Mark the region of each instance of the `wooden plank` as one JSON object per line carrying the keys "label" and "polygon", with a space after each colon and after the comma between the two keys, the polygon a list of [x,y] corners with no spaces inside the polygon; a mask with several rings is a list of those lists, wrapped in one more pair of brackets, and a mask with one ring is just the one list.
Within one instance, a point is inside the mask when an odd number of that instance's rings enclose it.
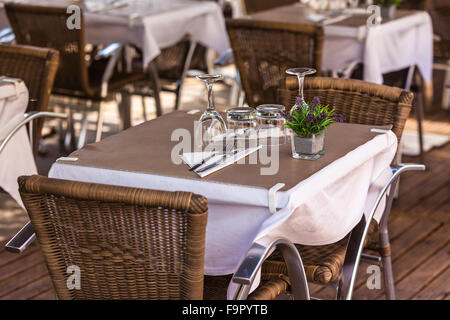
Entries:
{"label": "wooden plank", "polygon": [[[434,235],[434,231],[438,230],[441,225],[439,223],[425,220],[415,224],[399,237],[395,240],[391,242],[392,255],[394,276],[397,277],[399,271],[407,271],[403,269],[411,270],[409,266],[401,265],[400,270],[396,269],[397,265],[395,263],[401,256],[407,253],[409,249],[414,249],[416,244],[418,243],[422,244],[427,237]],[[375,299],[384,293],[384,279],[382,282],[382,286],[381,290],[368,290],[366,286],[367,276],[366,271],[368,264],[365,268],[361,267],[358,271],[357,282],[355,286],[355,296],[359,299]],[[436,239],[436,242],[442,244],[440,239]],[[447,238],[443,239],[445,245]],[[437,245],[433,242],[434,245]]]}
{"label": "wooden plank", "polygon": [[31,298],[31,300],[55,300],[56,298],[55,292],[52,286],[49,290],[43,292],[38,295]]}
{"label": "wooden plank", "polygon": [[52,283],[48,275],[45,275],[40,278],[36,279],[24,287],[21,288],[1,297],[2,300],[15,300],[19,299],[23,300],[30,299],[35,296],[40,294],[40,293],[48,291],[52,287]]}
{"label": "wooden plank", "polygon": [[21,288],[34,281],[44,276],[44,275],[48,275],[47,267],[43,264],[39,264],[27,269],[13,277],[11,277],[0,283],[0,300],[4,296]]}
{"label": "wooden plank", "polygon": [[[396,203],[396,208],[402,210],[407,210],[413,207],[445,186],[449,182],[450,178],[450,172],[448,169],[448,161],[445,161],[446,164],[440,166],[435,170],[430,170],[432,177],[428,176],[426,180],[420,183],[417,181],[415,181],[415,187],[407,192],[404,197],[400,195]],[[419,172],[418,174],[426,174],[423,172]],[[403,179],[400,184],[402,186]],[[412,175],[413,173],[409,173]]]}
{"label": "wooden plank", "polygon": [[16,260],[11,263],[4,266],[0,268],[0,282],[4,281],[8,278],[13,277],[17,274],[23,272],[33,266],[44,263],[44,257],[40,251],[36,251],[32,253],[25,256],[21,257],[21,259]]}
{"label": "wooden plank", "polygon": [[416,295],[431,282],[442,272],[450,266],[450,245],[447,245],[435,254],[425,263],[411,273],[397,284],[396,285],[396,289],[397,299],[410,299]]}
{"label": "wooden plank", "polygon": [[5,244],[8,242],[4,242],[0,243],[0,268],[5,265],[9,264],[15,261],[23,259],[22,258],[22,257],[33,253],[33,252],[40,251],[40,250],[39,246],[33,243],[21,254],[12,253],[5,250]]}
{"label": "wooden plank", "polygon": [[448,268],[443,272],[436,278],[427,286],[420,291],[413,299],[416,300],[444,299],[446,296],[450,295],[450,268]]}

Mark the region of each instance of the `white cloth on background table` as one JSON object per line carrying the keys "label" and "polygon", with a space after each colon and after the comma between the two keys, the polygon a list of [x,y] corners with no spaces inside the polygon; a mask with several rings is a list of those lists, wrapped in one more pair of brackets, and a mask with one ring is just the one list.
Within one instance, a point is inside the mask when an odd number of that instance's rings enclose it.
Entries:
{"label": "white cloth on background table", "polygon": [[[175,44],[188,34],[192,39],[222,54],[230,47],[223,15],[221,9],[217,3],[210,1],[164,0],[147,2],[130,0],[128,6],[93,13],[85,11],[85,27],[86,41],[95,44],[108,44],[117,42],[126,45],[134,45],[142,49],[144,67],[157,56],[159,55],[162,49]],[[4,9],[0,8],[0,27],[8,27],[9,25]],[[24,0],[25,3],[48,5],[50,0]],[[51,5],[58,5],[58,1],[63,5],[68,5],[66,0],[51,0]]]}
{"label": "white cloth on background table", "polygon": [[338,70],[343,68],[353,61],[357,61],[364,64],[363,80],[380,84],[383,84],[383,74],[407,68],[412,65],[417,65],[425,81],[431,81],[433,54],[433,35],[431,18],[427,12],[419,11],[413,14],[376,26],[368,28],[366,26],[354,27],[335,25],[328,25],[324,27],[324,34],[323,59],[322,66],[324,70]]}
{"label": "white cloth on background table", "polygon": [[[33,154],[27,132],[26,127],[22,127],[12,138],[6,145],[4,149],[0,154],[0,187],[10,194],[19,204],[23,206],[18,189],[17,178],[22,175],[29,175],[36,174],[37,172]],[[24,114],[28,104],[28,91],[24,83],[21,80],[17,87],[12,83],[8,84],[0,83],[0,141],[4,140],[10,131],[19,123],[24,119]],[[16,89],[18,90],[19,96],[16,95]]]}
{"label": "white cloth on background table", "polygon": [[[333,243],[343,238],[359,222],[366,207],[370,207],[376,195],[377,185],[387,181],[389,168],[397,147],[397,140],[392,131],[378,135],[366,143],[355,149],[289,190],[277,193],[277,208],[281,208],[274,214],[269,213],[268,189],[227,184],[204,180],[194,180],[133,172],[89,167],[55,162],[49,173],[48,177],[88,182],[171,191],[183,191],[194,192],[208,198],[209,213],[206,233],[205,274],[212,275],[233,274],[253,242],[260,237],[267,235],[281,235],[296,243],[307,245],[321,245]],[[277,183],[275,174],[274,185]]]}
{"label": "white cloth on background table", "polygon": [[433,47],[433,31],[431,18],[428,13],[423,11],[377,26],[368,28],[364,51],[364,80],[379,83],[383,82],[382,74],[407,68],[411,65],[416,65],[426,82],[432,81]]}
{"label": "white cloth on background table", "polygon": [[[384,82],[382,74],[407,68],[411,65],[417,65],[425,81],[431,81],[433,56],[433,30],[431,18],[426,11],[418,11],[410,15],[387,22],[375,27],[368,28],[365,24],[358,27],[332,24],[324,25],[324,38],[322,60],[322,69],[336,71],[347,67],[351,62],[356,61],[364,64],[364,71],[363,80],[380,84]],[[241,10],[234,13],[235,17],[243,16],[240,0],[230,0],[234,10]],[[343,15],[352,13],[352,10],[345,10]]]}

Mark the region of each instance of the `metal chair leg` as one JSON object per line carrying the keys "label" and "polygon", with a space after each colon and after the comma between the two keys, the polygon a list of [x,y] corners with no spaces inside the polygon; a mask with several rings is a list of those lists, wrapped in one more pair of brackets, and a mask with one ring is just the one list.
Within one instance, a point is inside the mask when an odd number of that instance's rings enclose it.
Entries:
{"label": "metal chair leg", "polygon": [[98,115],[96,133],[96,137],[95,141],[97,142],[101,140],[103,130],[104,114],[103,106],[101,102],[100,101],[98,108]]}
{"label": "metal chair leg", "polygon": [[177,84],[177,87],[175,93],[176,97],[175,99],[175,103],[174,110],[178,110],[179,108],[181,96],[182,82],[183,81],[179,81]]}
{"label": "metal chair leg", "polygon": [[87,118],[87,110],[83,110],[82,113],[81,129],[80,132],[78,140],[77,149],[81,149],[86,143],[87,137],[87,127],[88,123]]}
{"label": "metal chair leg", "polygon": [[142,109],[144,121],[145,121],[149,120],[147,119],[146,110],[146,105],[145,96],[141,96]]}
{"label": "metal chair leg", "polygon": [[416,113],[418,124],[418,134],[419,138],[420,154],[420,159],[422,163],[423,161],[424,152],[423,147],[423,128],[422,124],[424,115],[423,105],[425,105],[421,102],[417,102],[419,103],[416,103]]}
{"label": "metal chair leg", "polygon": [[395,292],[395,284],[393,275],[392,266],[391,256],[386,256],[388,257],[382,257],[382,261],[384,274],[385,285],[386,295],[388,300],[394,300],[396,299]]}
{"label": "metal chair leg", "polygon": [[388,227],[386,223],[382,223],[381,226],[379,242],[380,242],[379,252],[382,258],[382,262],[384,274],[385,287],[386,295],[388,300],[396,300],[395,293],[395,284],[392,267],[391,252],[389,237],[388,232]]}

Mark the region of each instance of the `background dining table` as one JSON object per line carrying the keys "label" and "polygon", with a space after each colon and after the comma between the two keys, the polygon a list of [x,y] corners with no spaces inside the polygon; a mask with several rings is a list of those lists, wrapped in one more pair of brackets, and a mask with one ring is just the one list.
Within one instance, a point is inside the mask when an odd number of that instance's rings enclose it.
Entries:
{"label": "background dining table", "polygon": [[[281,144],[278,150],[271,148],[270,152],[278,154],[271,164],[258,161],[254,164],[234,164],[203,178],[188,170],[188,166],[179,160],[180,131],[193,137],[194,123],[199,117],[182,111],[176,111],[128,129],[94,144],[90,144],[55,162],[49,173],[49,177],[78,181],[171,191],[184,191],[193,192],[207,197],[209,212],[206,232],[205,275],[224,275],[234,273],[253,241],[265,236],[281,236],[302,245],[323,245],[336,242],[345,237],[371,208],[380,189],[391,175],[390,164],[397,149],[397,138],[389,128],[377,128],[382,130],[374,131],[372,126],[354,124],[336,123],[327,131],[325,155],[316,161],[292,159],[290,144]],[[266,170],[272,165],[278,165],[278,169],[270,174]],[[266,147],[259,152],[269,152]],[[375,217],[380,217],[380,210]]]}
{"label": "background dining table", "polygon": [[333,71],[341,70],[353,62],[363,63],[364,67],[363,80],[380,84],[383,84],[383,74],[408,68],[413,65],[417,66],[425,82],[431,84],[433,57],[433,29],[431,19],[428,13],[424,11],[408,10],[397,10],[396,18],[390,21],[384,20],[379,25],[367,24],[369,16],[373,13],[367,13],[365,8],[344,9],[339,15],[327,18],[324,14],[310,10],[305,6],[298,3],[255,13],[244,17],[249,19],[285,23],[314,23],[324,26],[324,41],[322,59],[322,69]]}
{"label": "background dining table", "polygon": [[[105,1],[88,0],[83,3],[86,40],[89,44],[106,45],[113,43],[119,43],[123,45],[133,45],[142,50],[144,67],[161,53],[161,49],[174,45],[186,36],[189,36],[191,40],[199,43],[221,54],[230,48],[228,37],[226,32],[224,18],[220,7],[217,3],[209,1],[177,0],[166,1],[162,0],[145,1],[133,0],[120,0],[116,7],[98,5]],[[21,0],[20,3],[35,5],[66,7],[73,5],[81,5],[81,1],[57,0]],[[2,3],[0,3],[0,28],[9,27],[9,23]]]}

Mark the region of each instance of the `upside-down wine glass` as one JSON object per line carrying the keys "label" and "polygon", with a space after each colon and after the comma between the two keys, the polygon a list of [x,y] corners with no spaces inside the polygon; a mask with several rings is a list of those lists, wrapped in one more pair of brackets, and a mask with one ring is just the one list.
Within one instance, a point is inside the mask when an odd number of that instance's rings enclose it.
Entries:
{"label": "upside-down wine glass", "polygon": [[212,87],[214,82],[224,79],[222,75],[204,74],[206,75],[200,75],[195,78],[204,82],[205,82],[207,88],[208,100],[207,108],[200,118],[202,129],[202,141],[203,147],[208,145],[212,142],[214,142],[214,138],[221,135],[225,135],[227,128],[226,123],[220,114],[220,113],[215,110]]}
{"label": "upside-down wine glass", "polygon": [[290,112],[292,113],[294,109],[300,109],[304,106],[306,106],[306,104],[304,100],[303,91],[304,79],[306,75],[308,75],[316,73],[316,70],[313,68],[309,68],[302,67],[298,68],[291,68],[286,70],[286,74],[297,76],[299,84],[299,93],[297,97],[296,98],[296,102],[294,106],[292,107]]}

